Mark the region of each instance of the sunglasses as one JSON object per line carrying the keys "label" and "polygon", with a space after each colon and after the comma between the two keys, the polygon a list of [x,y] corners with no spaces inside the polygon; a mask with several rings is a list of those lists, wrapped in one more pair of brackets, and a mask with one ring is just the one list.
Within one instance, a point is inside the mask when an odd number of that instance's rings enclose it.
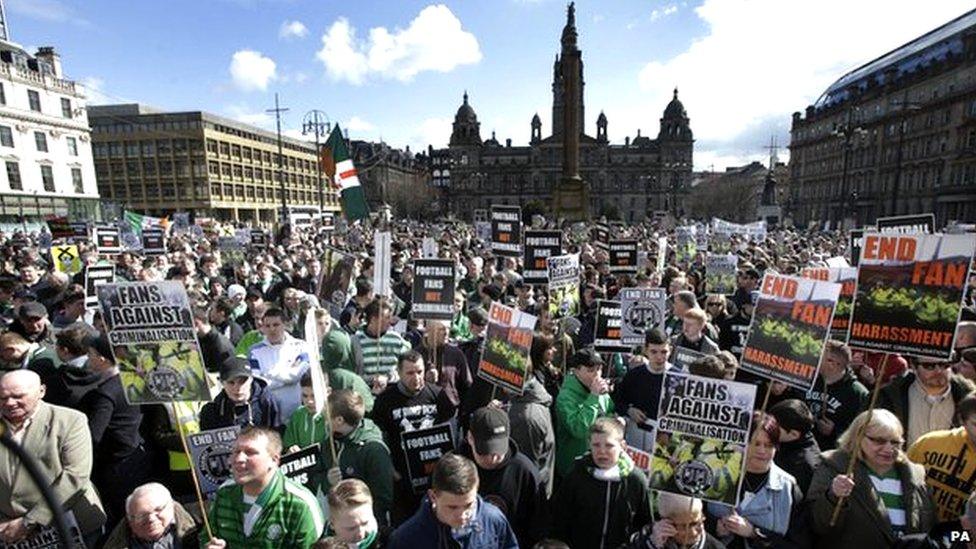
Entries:
{"label": "sunglasses", "polygon": [[710,303],[706,303],[706,306],[709,307],[719,307],[723,305],[722,303],[714,302]]}
{"label": "sunglasses", "polygon": [[889,439],[881,437],[874,437],[866,435],[864,436],[874,444],[878,446],[883,446],[888,445],[896,447],[900,447],[903,445],[904,441],[900,439]]}

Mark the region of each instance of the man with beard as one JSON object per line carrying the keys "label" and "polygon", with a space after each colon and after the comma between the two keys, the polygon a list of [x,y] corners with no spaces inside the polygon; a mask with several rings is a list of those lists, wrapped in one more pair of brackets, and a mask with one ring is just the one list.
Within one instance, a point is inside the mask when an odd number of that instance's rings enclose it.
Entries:
{"label": "man with beard", "polygon": [[16,317],[9,329],[13,332],[21,335],[27,340],[34,343],[50,343],[52,340],[52,336],[47,309],[39,301],[26,301],[19,306]]}
{"label": "man with beard", "polygon": [[234,483],[226,483],[219,488],[209,512],[209,520],[213,535],[205,547],[209,549],[221,549],[232,547],[272,548],[277,547],[310,547],[323,533],[324,521],[319,504],[314,495],[298,483],[285,477],[278,468],[282,447],[280,436],[275,431],[260,427],[249,427],[240,432],[231,452],[230,463]]}

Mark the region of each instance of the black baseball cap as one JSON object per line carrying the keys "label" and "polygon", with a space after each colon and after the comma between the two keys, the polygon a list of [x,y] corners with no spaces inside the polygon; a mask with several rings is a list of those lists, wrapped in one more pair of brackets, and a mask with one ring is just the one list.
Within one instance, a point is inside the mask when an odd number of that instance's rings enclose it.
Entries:
{"label": "black baseball cap", "polygon": [[472,412],[470,423],[470,431],[474,440],[475,451],[479,454],[498,454],[503,455],[507,453],[509,447],[510,421],[507,413],[497,408],[485,406]]}
{"label": "black baseball cap", "polygon": [[489,318],[487,313],[484,309],[480,307],[475,308],[470,310],[467,314],[469,323],[474,324],[481,326],[487,326]]}
{"label": "black baseball cap", "polygon": [[241,377],[252,377],[253,373],[247,360],[243,357],[231,356],[224,360],[220,367],[219,374],[220,382],[229,381]]}

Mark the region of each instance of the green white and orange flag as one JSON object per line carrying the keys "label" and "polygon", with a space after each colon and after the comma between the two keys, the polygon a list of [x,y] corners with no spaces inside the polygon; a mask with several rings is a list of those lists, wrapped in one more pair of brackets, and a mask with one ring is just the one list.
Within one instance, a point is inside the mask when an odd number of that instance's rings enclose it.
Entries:
{"label": "green white and orange flag", "polygon": [[346,142],[337,123],[331,133],[323,151],[323,168],[325,172],[340,190],[340,195],[343,212],[347,220],[351,222],[368,217],[369,214],[364,192],[360,184],[355,167],[349,155]]}

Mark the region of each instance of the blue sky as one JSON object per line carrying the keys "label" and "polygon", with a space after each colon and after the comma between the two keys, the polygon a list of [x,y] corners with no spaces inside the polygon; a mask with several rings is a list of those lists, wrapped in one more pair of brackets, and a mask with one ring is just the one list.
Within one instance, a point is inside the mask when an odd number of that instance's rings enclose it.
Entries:
{"label": "blue sky", "polygon": [[[205,110],[272,129],[275,121],[263,111],[273,106],[275,91],[289,110],[282,122],[290,135],[299,135],[303,113],[318,108],[348,129],[352,138],[384,140],[397,147],[445,146],[453,117],[466,88],[480,119],[483,139],[495,130],[500,141],[510,137],[515,145],[528,142],[530,118],[538,111],[546,135],[550,130],[552,64],[565,18],[565,2],[558,0],[376,1],[338,2],[329,0],[4,0],[12,39],[29,49],[52,44],[60,52],[67,77],[85,82],[95,103],[137,101],[167,110]],[[595,120],[601,109],[608,115],[610,141],[619,142],[638,133],[657,135],[659,117],[677,85],[696,136],[695,169],[717,169],[769,157],[765,149],[772,136],[782,145],[787,144],[791,112],[804,110],[839,75],[967,11],[970,1],[863,0],[583,0],[577,3],[577,20],[585,68],[586,132],[595,134]]]}

